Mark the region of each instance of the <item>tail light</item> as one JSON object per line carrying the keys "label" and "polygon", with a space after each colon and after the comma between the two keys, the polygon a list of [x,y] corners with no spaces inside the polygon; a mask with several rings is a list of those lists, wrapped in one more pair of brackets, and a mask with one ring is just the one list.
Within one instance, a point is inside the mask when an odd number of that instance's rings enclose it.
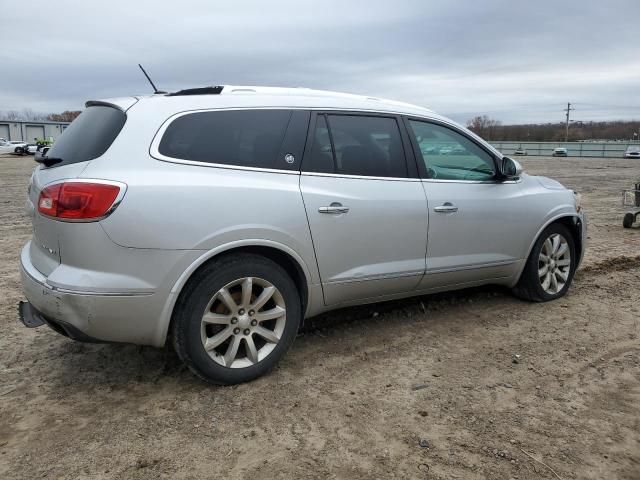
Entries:
{"label": "tail light", "polygon": [[101,219],[111,213],[124,193],[126,185],[114,182],[80,181],[67,181],[46,186],[40,193],[38,201],[38,212],[43,215],[63,220],[78,221],[89,221]]}

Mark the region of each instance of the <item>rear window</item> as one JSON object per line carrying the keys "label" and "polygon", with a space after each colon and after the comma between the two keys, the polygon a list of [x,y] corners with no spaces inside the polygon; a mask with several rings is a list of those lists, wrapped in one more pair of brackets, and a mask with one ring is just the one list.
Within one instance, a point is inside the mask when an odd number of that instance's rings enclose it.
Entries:
{"label": "rear window", "polygon": [[159,153],[167,157],[207,163],[260,168],[297,169],[304,145],[309,115],[307,111],[275,110],[255,110],[212,111],[187,114],[177,118],[166,129],[158,147]]}
{"label": "rear window", "polygon": [[127,119],[125,113],[118,109],[107,106],[90,106],[70,124],[56,141],[47,154],[50,158],[61,158],[62,160],[57,166],[87,161],[97,158],[103,155],[118,135]]}

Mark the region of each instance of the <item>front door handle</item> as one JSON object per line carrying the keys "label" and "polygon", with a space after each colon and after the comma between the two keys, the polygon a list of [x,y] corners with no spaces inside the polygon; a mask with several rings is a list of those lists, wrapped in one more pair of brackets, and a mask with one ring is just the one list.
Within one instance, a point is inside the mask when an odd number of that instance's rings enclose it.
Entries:
{"label": "front door handle", "polygon": [[327,206],[319,207],[318,209],[319,213],[328,214],[344,214],[349,212],[349,207],[344,206],[338,202],[334,202]]}
{"label": "front door handle", "polygon": [[435,212],[444,213],[454,213],[458,211],[458,207],[453,204],[449,202],[445,202],[443,205],[435,207],[434,210]]}

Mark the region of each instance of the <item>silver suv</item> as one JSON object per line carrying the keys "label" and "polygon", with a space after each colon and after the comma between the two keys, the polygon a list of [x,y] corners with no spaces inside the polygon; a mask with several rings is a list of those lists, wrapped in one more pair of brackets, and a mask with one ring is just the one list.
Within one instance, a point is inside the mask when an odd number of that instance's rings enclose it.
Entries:
{"label": "silver suv", "polygon": [[59,333],[80,341],[130,342],[161,347],[169,338],[181,359],[200,377],[214,383],[230,384],[251,380],[271,369],[291,345],[303,320],[330,309],[492,283],[508,286],[520,297],[534,301],[553,300],[566,294],[585,248],[585,224],[578,196],[552,179],[524,175],[519,165],[467,130],[427,109],[393,101],[305,89],[224,86],[184,90],[175,93],[88,102],[82,115],[69,126],[34,171],[28,187],[28,210],[33,222],[33,239],[21,250],[22,280],[28,301],[20,304],[20,317],[27,327],[47,324]]}

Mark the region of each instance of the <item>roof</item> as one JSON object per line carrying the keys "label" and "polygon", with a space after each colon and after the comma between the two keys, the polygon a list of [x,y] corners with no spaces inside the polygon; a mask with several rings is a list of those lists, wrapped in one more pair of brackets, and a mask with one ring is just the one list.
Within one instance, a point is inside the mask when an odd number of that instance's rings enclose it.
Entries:
{"label": "roof", "polygon": [[293,88],[258,86],[225,85],[184,90],[170,94],[162,93],[131,97],[126,97],[87,102],[87,106],[108,103],[125,110],[137,103],[151,103],[160,110],[165,110],[160,105],[160,99],[164,108],[191,109],[261,107],[280,107],[330,109],[348,109],[372,111],[381,111],[419,115],[436,116],[433,111],[422,107],[403,102],[376,97],[297,87]]}
{"label": "roof", "polygon": [[[426,108],[403,102],[375,97],[297,87],[292,88],[257,86],[224,85],[189,89],[172,94],[162,93],[89,101],[86,105],[111,105],[126,112],[135,105],[131,111],[133,118],[139,115],[143,123],[149,123],[147,119],[154,118],[162,123],[177,114],[189,111],[227,109],[281,108],[372,112],[400,114],[435,119],[458,128],[465,128],[452,121]],[[499,155],[498,151],[468,129],[467,134],[475,138]],[[155,128],[160,127],[152,122]]]}

